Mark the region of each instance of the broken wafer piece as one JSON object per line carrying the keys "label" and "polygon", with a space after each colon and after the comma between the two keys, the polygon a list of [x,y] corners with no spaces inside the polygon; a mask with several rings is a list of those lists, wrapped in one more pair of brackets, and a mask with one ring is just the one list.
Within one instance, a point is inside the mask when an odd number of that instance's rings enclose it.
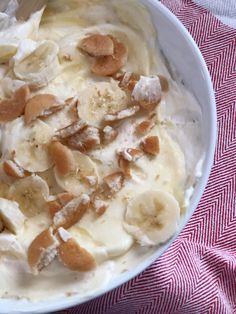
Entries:
{"label": "broken wafer piece", "polygon": [[120,155],[126,160],[130,162],[134,162],[138,160],[139,158],[143,156],[143,152],[139,149],[133,148],[128,148],[124,149],[118,152],[119,156]]}
{"label": "broken wafer piece", "polygon": [[4,226],[11,232],[15,234],[16,234],[22,229],[25,219],[25,217],[22,213],[17,203],[13,201],[7,200],[9,199],[0,198],[0,219],[3,223]]}
{"label": "broken wafer piece", "polygon": [[99,129],[95,127],[91,126],[88,126],[84,128],[79,132],[65,139],[65,144],[74,149],[78,150],[82,152],[86,152],[95,148],[100,145],[101,142],[100,133]]}
{"label": "broken wafer piece", "polygon": [[135,115],[140,109],[141,108],[137,105],[133,105],[133,106],[127,108],[116,113],[112,114],[108,114],[104,116],[104,122],[112,122],[119,121],[124,119],[129,118]]}
{"label": "broken wafer piece", "polygon": [[137,82],[132,93],[132,97],[134,101],[140,105],[142,107],[150,112],[154,110],[157,107],[161,100],[162,94],[161,86],[159,77],[157,76],[151,76],[149,77],[141,76],[140,80]]}
{"label": "broken wafer piece", "polygon": [[80,102],[79,101],[78,97],[76,96],[68,98],[65,100],[65,104],[73,107],[74,105],[74,107],[78,106]]}
{"label": "broken wafer piece", "polygon": [[6,174],[11,177],[14,178],[18,179],[26,177],[25,170],[21,167],[15,162],[11,160],[5,160],[3,163],[3,169]]}
{"label": "broken wafer piece", "polygon": [[119,82],[120,80],[119,87],[120,87],[125,90],[127,90],[131,92],[133,91],[136,84],[140,79],[140,75],[132,72],[127,72],[120,74],[119,76],[119,74],[114,78],[117,79]]}
{"label": "broken wafer piece", "polygon": [[79,121],[74,122],[66,127],[58,130],[55,135],[57,137],[61,139],[65,139],[71,136],[72,136],[77,133],[84,129],[87,125],[87,124],[84,120],[80,119]]}
{"label": "broken wafer piece", "polygon": [[3,221],[2,221],[0,217],[0,233],[3,231],[4,227]]}
{"label": "broken wafer piece", "polygon": [[55,200],[47,202],[48,209],[50,217],[53,218],[56,213],[61,210],[63,206],[61,206],[61,205],[56,198]]}
{"label": "broken wafer piece", "polygon": [[125,64],[127,60],[128,54],[127,49],[124,45],[124,44],[119,41],[115,38],[111,36],[109,37],[113,40],[114,48],[114,52],[112,55],[100,57],[96,58],[96,60],[91,70],[94,74],[101,76],[110,76],[114,74],[120,70]]}
{"label": "broken wafer piece", "polygon": [[24,85],[22,86],[15,91],[13,99],[19,102],[20,103],[21,103],[25,104],[28,100],[30,96],[30,90],[28,85]]}
{"label": "broken wafer piece", "polygon": [[52,159],[59,174],[63,176],[66,175],[75,170],[75,162],[73,154],[71,150],[70,149],[59,142],[52,142],[50,145],[50,154]]}
{"label": "broken wafer piece", "polygon": [[97,215],[99,216],[103,215],[106,211],[108,207],[108,202],[104,201],[100,199],[97,199],[93,200],[93,201],[91,205]]}
{"label": "broken wafer piece", "polygon": [[102,140],[103,144],[108,144],[114,141],[118,135],[118,131],[116,130],[112,127],[108,125],[104,127],[102,131]]}
{"label": "broken wafer piece", "polygon": [[58,236],[60,239],[60,244],[58,247],[58,255],[59,259],[63,264],[66,267],[74,271],[77,271],[84,272],[93,270],[96,266],[96,262],[94,258],[86,249],[82,248],[76,240],[71,236],[69,232],[62,228],[58,228]]}
{"label": "broken wafer piece", "polygon": [[141,141],[140,146],[140,147],[144,152],[154,156],[158,154],[160,151],[160,146],[159,137],[157,136],[149,136],[151,137],[146,137],[145,139]]}
{"label": "broken wafer piece", "polygon": [[119,154],[117,155],[118,159],[118,163],[119,167],[122,171],[126,179],[130,179],[131,178],[130,169],[130,162],[121,155]]}
{"label": "broken wafer piece", "polygon": [[137,125],[136,130],[138,134],[143,135],[149,132],[152,128],[152,126],[155,124],[151,121],[149,120],[145,120],[143,121]]}
{"label": "broken wafer piece", "polygon": [[107,35],[95,34],[90,35],[84,38],[80,41],[79,48],[90,55],[91,56],[95,57],[108,56],[113,55],[114,51],[114,43],[111,37]]}
{"label": "broken wafer piece", "polygon": [[167,78],[162,75],[158,75],[160,82],[161,88],[164,93],[167,93],[169,90],[169,83]]}
{"label": "broken wafer piece", "polygon": [[137,123],[136,130],[136,131],[138,135],[142,135],[146,134],[155,126],[155,122],[154,118],[150,118],[148,119],[143,121],[138,124]]}
{"label": "broken wafer piece", "polygon": [[51,216],[52,219],[56,213],[56,212],[60,211],[63,207],[75,197],[73,194],[66,192],[57,194],[54,200],[47,202],[47,204],[50,216]]}
{"label": "broken wafer piece", "polygon": [[90,187],[96,187],[98,183],[98,177],[96,176],[85,176],[84,178]]}
{"label": "broken wafer piece", "polygon": [[69,228],[78,222],[83,216],[89,207],[90,203],[90,197],[86,194],[82,194],[81,196],[73,199],[68,203],[59,211],[54,215],[53,220],[53,225],[54,229],[59,229],[57,228],[64,227],[62,228],[67,229]]}
{"label": "broken wafer piece", "polygon": [[28,249],[28,262],[34,273],[37,274],[44,268],[48,266],[54,259],[57,255],[57,249],[60,243],[59,242],[56,236],[54,236],[52,227],[50,228],[45,230],[36,237],[30,245]]}
{"label": "broken wafer piece", "polygon": [[23,114],[25,109],[27,99],[28,99],[30,95],[30,91],[28,86],[24,85],[15,92],[13,99],[0,101],[0,122],[7,122],[15,120],[15,119]]}
{"label": "broken wafer piece", "polygon": [[25,116],[24,114],[25,119],[25,123],[27,124],[39,117],[46,117],[60,110],[64,107],[64,103],[61,102],[56,96],[49,94],[38,94],[40,95],[36,95],[27,101],[25,109]]}
{"label": "broken wafer piece", "polygon": [[127,148],[117,152],[118,164],[120,168],[124,174],[125,178],[129,179],[131,178],[130,169],[130,163],[133,162],[137,161],[141,156],[142,158],[143,152],[139,149],[131,148]]}
{"label": "broken wafer piece", "polygon": [[115,172],[103,178],[104,182],[108,188],[111,193],[114,194],[120,191],[122,188],[124,184],[124,174],[121,172]]}

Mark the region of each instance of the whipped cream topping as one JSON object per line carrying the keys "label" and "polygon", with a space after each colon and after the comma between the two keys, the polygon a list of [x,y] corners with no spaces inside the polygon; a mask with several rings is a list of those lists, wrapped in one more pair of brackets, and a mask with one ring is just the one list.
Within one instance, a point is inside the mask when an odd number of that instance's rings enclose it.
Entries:
{"label": "whipped cream topping", "polygon": [[[30,80],[34,83],[32,94],[53,94],[63,102],[70,98],[76,100],[69,103],[61,110],[47,117],[38,118],[26,127],[23,116],[6,123],[1,123],[0,136],[1,151],[0,184],[0,197],[16,201],[25,216],[24,226],[15,236],[6,228],[2,233],[0,224],[0,270],[2,277],[0,284],[0,296],[4,296],[42,300],[53,297],[77,294],[82,299],[99,291],[110,281],[124,272],[132,269],[154,252],[155,246],[164,242],[174,233],[180,214],[185,211],[191,197],[197,177],[202,175],[199,161],[203,156],[200,107],[195,99],[178,78],[173,79],[161,54],[156,38],[156,33],[147,10],[135,1],[81,0],[79,6],[76,1],[51,0],[46,8],[33,14],[27,22],[17,22],[13,17],[9,17],[9,22],[0,23],[0,99],[8,99],[13,97],[16,90]],[[95,258],[97,266],[94,270],[85,273],[72,271],[63,266],[57,258],[36,276],[33,275],[27,261],[27,251],[34,238],[53,223],[48,213],[47,203],[63,192],[68,192],[81,199],[72,199],[72,204],[86,204],[91,200],[92,207],[83,215],[81,219],[67,230],[59,228],[58,233],[65,242],[73,238]],[[128,58],[122,70],[126,72],[137,73],[141,76],[131,94],[119,87],[119,81],[111,77],[99,77],[90,72],[95,59],[78,49],[81,39],[93,33],[112,35],[127,48]],[[88,135],[94,142],[95,148],[85,154],[73,149],[73,155],[78,166],[75,172],[63,177],[58,174],[48,154],[47,148],[56,132],[72,124],[78,116],[85,121],[85,125],[93,126],[92,138],[89,130],[80,136],[79,141],[86,141]],[[133,101],[146,101],[155,102],[161,94],[161,101],[155,109],[157,120],[151,130],[143,137],[136,133],[136,126],[146,119],[138,108],[130,118],[126,117],[127,104]],[[161,150],[154,158],[144,152],[134,159],[129,152],[130,148],[141,149],[140,144],[144,137],[158,136]],[[118,174],[119,182],[119,190],[104,201],[103,195],[96,194],[97,185],[102,187],[103,178],[112,174]],[[25,178],[18,180],[5,175],[2,165],[4,160],[12,158],[12,151],[15,162],[31,174]],[[47,42],[53,43],[55,49],[53,59],[54,69],[47,73],[48,58],[44,53],[52,50],[45,49],[35,52],[43,43],[47,46]],[[130,179],[123,178],[117,156],[122,151],[124,161],[129,163]],[[105,115],[121,119],[115,128],[116,133],[110,142],[110,134],[114,129],[114,125],[103,125]],[[162,93],[158,75],[162,75],[167,79],[169,86],[168,92]],[[159,234],[154,229],[169,222],[173,228]],[[102,129],[106,144],[100,144],[98,140]],[[98,216],[94,211],[104,206],[105,210]],[[54,216],[56,220],[63,218],[58,211]],[[144,205],[136,196],[144,195]],[[13,69],[17,65],[22,77]],[[159,199],[154,196],[153,191],[158,191]],[[62,212],[67,206],[61,201]],[[34,78],[40,73],[40,82]],[[130,209],[127,222],[127,204]],[[29,62],[22,62],[26,57]]]}

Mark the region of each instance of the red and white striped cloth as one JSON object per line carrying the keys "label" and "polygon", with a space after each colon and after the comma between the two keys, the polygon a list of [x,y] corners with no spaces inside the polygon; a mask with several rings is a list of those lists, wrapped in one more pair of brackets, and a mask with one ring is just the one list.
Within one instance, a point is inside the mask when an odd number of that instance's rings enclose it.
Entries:
{"label": "red and white striped cloth", "polygon": [[225,25],[207,11],[188,0],[161,0],[165,5],[180,19],[196,41],[207,63],[213,81],[216,94],[218,121],[218,142],[213,169],[203,197],[191,220],[167,252],[150,267],[138,276],[119,288],[97,299],[72,309],[59,312],[70,314],[78,313],[89,314],[112,314],[157,313],[164,314],[173,313],[178,314],[204,313],[230,314],[236,313],[236,30]]}

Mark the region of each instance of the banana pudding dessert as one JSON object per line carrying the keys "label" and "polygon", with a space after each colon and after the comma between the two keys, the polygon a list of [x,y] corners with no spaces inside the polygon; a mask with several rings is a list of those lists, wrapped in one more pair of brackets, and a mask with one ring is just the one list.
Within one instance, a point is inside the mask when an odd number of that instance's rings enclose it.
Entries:
{"label": "banana pudding dessert", "polygon": [[162,54],[158,45],[156,33],[147,9],[136,0],[123,1],[107,0],[50,0],[46,7],[30,16],[27,21],[17,21],[13,11],[17,9],[17,3],[10,0],[11,10],[0,15],[0,148],[1,152],[0,175],[0,270],[2,278],[0,285],[0,297],[14,297],[41,300],[62,295],[78,294],[81,299],[99,291],[116,277],[134,268],[176,233],[182,216],[185,212],[200,171],[199,163],[203,153],[201,129],[201,110],[197,101],[182,83]]}

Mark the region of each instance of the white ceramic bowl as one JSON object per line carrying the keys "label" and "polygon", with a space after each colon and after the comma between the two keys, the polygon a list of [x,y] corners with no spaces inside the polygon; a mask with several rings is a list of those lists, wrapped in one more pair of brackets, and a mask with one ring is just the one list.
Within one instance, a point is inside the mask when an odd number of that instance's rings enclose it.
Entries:
{"label": "white ceramic bowl", "polygon": [[[169,10],[156,0],[141,0],[147,7],[150,12],[155,26],[158,31],[160,44],[162,49],[168,60],[172,63],[179,73],[186,85],[193,93],[198,100],[202,108],[203,116],[204,137],[206,150],[206,156],[203,165],[203,174],[196,187],[190,205],[186,214],[181,221],[180,231],[184,228],[196,208],[206,186],[213,162],[216,139],[216,108],[213,88],[206,64],[196,44],[188,32],[181,23]],[[69,298],[62,298],[35,303],[17,300],[0,300],[0,313],[8,314],[21,313],[42,313],[59,310],[77,305],[92,299],[113,289],[126,282],[144,270],[156,260],[171,244],[175,238],[173,238],[164,245],[160,247],[143,262],[131,271],[123,274],[111,281],[105,288],[95,295],[79,300],[77,295]]]}

